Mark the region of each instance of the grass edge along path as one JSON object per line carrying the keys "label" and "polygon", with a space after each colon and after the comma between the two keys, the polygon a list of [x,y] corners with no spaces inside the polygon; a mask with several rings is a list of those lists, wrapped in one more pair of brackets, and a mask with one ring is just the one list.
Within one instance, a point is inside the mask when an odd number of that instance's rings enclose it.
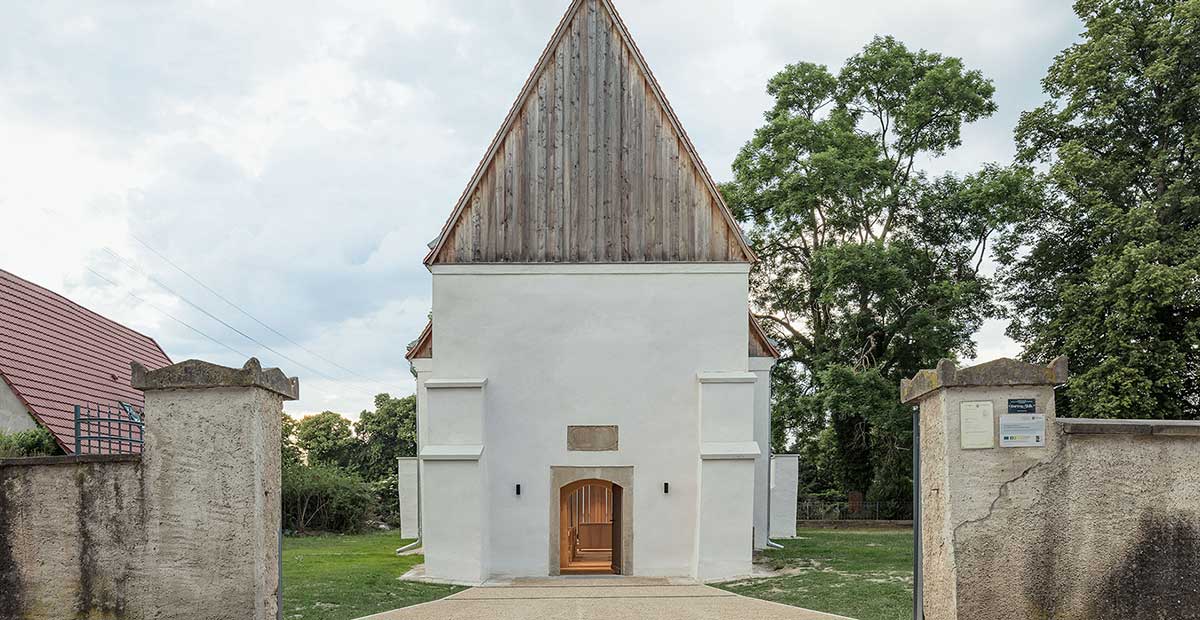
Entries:
{"label": "grass edge along path", "polygon": [[778,571],[778,576],[738,580],[714,585],[737,594],[844,616],[861,620],[910,620],[912,611],[912,531],[907,529],[801,529],[794,540],[777,540],[784,548],[780,550],[767,550],[756,557],[756,563]]}
{"label": "grass edge along path", "polygon": [[398,530],[349,535],[287,536],[283,542],[283,603],[285,620],[348,620],[442,598],[465,588],[454,586],[400,581],[399,577],[415,565],[425,562],[422,555],[396,556],[395,550],[413,540],[400,538]]}

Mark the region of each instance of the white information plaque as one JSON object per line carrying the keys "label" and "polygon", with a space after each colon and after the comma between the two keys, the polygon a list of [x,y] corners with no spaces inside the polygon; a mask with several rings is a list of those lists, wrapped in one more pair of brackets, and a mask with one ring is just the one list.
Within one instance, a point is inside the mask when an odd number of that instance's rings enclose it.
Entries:
{"label": "white information plaque", "polygon": [[1045,414],[1011,414],[1000,416],[1000,447],[1044,447],[1046,430]]}
{"label": "white information plaque", "polygon": [[960,403],[960,440],[962,449],[987,449],[995,447],[994,438],[994,424],[993,405],[991,401],[972,401]]}

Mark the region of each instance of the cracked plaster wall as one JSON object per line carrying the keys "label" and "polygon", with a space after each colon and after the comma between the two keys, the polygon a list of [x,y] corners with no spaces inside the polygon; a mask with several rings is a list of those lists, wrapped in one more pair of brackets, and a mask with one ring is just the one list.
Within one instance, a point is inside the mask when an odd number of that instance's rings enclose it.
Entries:
{"label": "cracked plaster wall", "polygon": [[[1191,620],[1200,618],[1200,436],[1168,436],[1144,434],[1066,434],[1053,420],[1053,392],[1050,386],[1009,387],[950,387],[931,394],[921,402],[922,496],[926,618],[933,620],[1079,619]],[[961,450],[958,412],[963,401],[992,400],[997,423],[1010,398],[1037,398],[1038,413],[1047,414],[1047,447]]]}

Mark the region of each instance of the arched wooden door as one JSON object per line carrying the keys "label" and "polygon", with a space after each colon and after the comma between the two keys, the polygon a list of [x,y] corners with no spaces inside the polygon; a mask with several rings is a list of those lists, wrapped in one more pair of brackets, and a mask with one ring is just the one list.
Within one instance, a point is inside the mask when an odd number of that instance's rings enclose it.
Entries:
{"label": "arched wooden door", "polygon": [[560,491],[560,543],[559,548],[560,574],[609,574],[620,573],[621,559],[621,506],[622,490],[620,486],[606,480],[590,479],[577,481],[564,486]]}

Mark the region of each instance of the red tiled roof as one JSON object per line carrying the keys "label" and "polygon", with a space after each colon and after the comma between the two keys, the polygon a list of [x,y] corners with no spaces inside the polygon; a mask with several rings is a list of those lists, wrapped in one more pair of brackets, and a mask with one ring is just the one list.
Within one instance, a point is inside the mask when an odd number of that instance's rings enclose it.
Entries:
{"label": "red tiled roof", "polygon": [[103,409],[115,408],[119,401],[141,408],[144,403],[143,394],[131,387],[130,362],[136,361],[151,369],[167,366],[172,362],[154,340],[91,311],[55,293],[0,269],[0,376],[40,423],[52,432],[63,449],[69,453],[74,451],[74,405],[97,405]]}

